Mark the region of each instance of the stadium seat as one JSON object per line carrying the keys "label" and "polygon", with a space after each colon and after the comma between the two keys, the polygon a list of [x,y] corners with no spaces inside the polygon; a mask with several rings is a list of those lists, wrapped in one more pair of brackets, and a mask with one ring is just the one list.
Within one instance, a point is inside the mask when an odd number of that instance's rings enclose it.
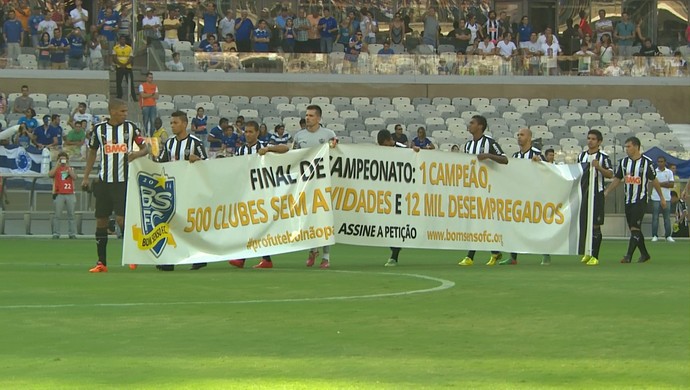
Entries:
{"label": "stadium seat", "polygon": [[437,107],[442,105],[447,106],[452,104],[452,102],[450,98],[446,97],[434,97],[432,100],[431,104],[437,106]]}
{"label": "stadium seat", "polygon": [[611,107],[626,107],[630,106],[630,103],[628,99],[624,99],[620,98],[622,99],[613,99],[611,102]]}

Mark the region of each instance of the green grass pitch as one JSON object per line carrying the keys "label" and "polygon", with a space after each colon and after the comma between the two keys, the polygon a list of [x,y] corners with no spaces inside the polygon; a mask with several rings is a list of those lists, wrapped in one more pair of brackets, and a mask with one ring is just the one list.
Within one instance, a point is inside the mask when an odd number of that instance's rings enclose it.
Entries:
{"label": "green grass pitch", "polygon": [[653,260],[645,264],[618,264],[628,242],[605,241],[598,267],[583,266],[575,256],[556,256],[551,267],[539,266],[540,256],[522,255],[518,266],[484,266],[486,252],[479,252],[474,267],[457,267],[465,251],[402,250],[398,268],[384,268],[389,249],[338,245],[332,249],[332,270],[304,268],[305,252],[274,256],[274,270],[235,269],[221,262],[195,272],[182,265],[174,272],[160,272],[145,266],[133,271],[119,265],[121,240],[109,240],[110,273],[88,274],[96,252],[94,241],[2,239],[0,245],[0,389],[211,388],[230,389],[499,389],[570,388],[575,389],[686,388],[690,387],[690,242],[647,243]]}

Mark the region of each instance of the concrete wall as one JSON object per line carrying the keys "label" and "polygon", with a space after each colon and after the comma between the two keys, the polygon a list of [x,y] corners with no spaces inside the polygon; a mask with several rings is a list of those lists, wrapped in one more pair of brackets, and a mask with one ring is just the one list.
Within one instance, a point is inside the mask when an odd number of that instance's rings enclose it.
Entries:
{"label": "concrete wall", "polygon": [[67,94],[72,93],[80,93],[87,94],[95,93],[108,94],[109,88],[109,77],[108,72],[102,71],[80,71],[58,70],[43,71],[27,70],[11,70],[3,69],[0,73],[0,91],[7,96],[11,93],[20,92],[21,85],[28,85],[31,93],[63,93]]}

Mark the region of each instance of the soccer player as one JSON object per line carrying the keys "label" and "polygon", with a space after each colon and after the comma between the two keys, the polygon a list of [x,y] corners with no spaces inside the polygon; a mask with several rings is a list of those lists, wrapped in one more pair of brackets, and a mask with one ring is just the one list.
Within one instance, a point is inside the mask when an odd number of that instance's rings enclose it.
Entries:
{"label": "soccer player", "polygon": [[640,152],[641,143],[637,137],[629,137],[625,143],[625,149],[627,156],[620,161],[613,180],[604,192],[605,196],[614,191],[617,186],[624,182],[625,204],[625,214],[631,235],[627,252],[620,262],[629,264],[636,248],[640,249],[641,255],[637,263],[643,263],[651,259],[644,242],[644,237],[641,231],[641,224],[647,205],[648,197],[647,182],[651,182],[655,190],[659,195],[662,209],[666,207],[666,201],[662,194],[660,185],[657,179],[652,160]]}
{"label": "soccer player", "polygon": [[[278,153],[286,153],[290,148],[284,144],[271,145],[267,142],[263,142],[258,139],[259,133],[259,124],[255,121],[249,121],[245,123],[245,131],[244,135],[247,142],[236,150],[236,156],[257,154],[262,156],[269,152]],[[266,268],[273,268],[272,260],[270,256],[263,256],[259,264],[255,265],[253,268],[261,269]],[[239,268],[244,268],[245,259],[238,259],[234,260],[230,260],[229,264]]]}
{"label": "soccer player", "polygon": [[[330,129],[321,126],[320,122],[322,113],[320,106],[316,105],[310,105],[306,107],[305,122],[305,128],[297,133],[294,138],[293,148],[298,149],[319,146],[326,143],[330,143],[331,147],[334,147],[336,142],[336,133]],[[324,269],[330,267],[330,246],[323,246],[323,255],[320,267]],[[313,248],[309,253],[306,263],[306,267],[312,267],[319,253],[318,248]]]}
{"label": "soccer player", "polygon": [[[508,160],[498,143],[492,138],[484,134],[487,127],[487,121],[485,117],[480,115],[474,115],[468,126],[468,130],[472,136],[472,140],[468,141],[464,146],[464,153],[477,155],[477,160],[481,162],[490,161],[500,164],[508,164]],[[473,265],[473,261],[476,251],[470,250],[465,258],[458,264],[461,266],[469,266]],[[487,265],[492,266],[496,264],[501,259],[502,255],[499,251],[492,251]]]}
{"label": "soccer player", "polygon": [[[207,152],[200,138],[187,132],[188,118],[185,112],[180,111],[176,111],[171,114],[171,130],[174,135],[165,142],[157,158],[158,162],[165,162],[186,160],[192,163],[201,160],[206,160],[208,157]],[[174,271],[174,265],[157,265],[156,268],[162,271]],[[207,266],[207,263],[197,263],[193,264],[190,270],[198,270]]]}
{"label": "soccer player", "polygon": [[[594,181],[594,194],[593,211],[588,210],[588,200],[587,196],[583,196],[580,215],[580,226],[585,227],[589,223],[593,223],[592,254],[583,256],[581,262],[590,266],[595,266],[599,264],[598,258],[603,236],[601,232],[601,227],[604,223],[604,218],[605,214],[604,209],[605,205],[604,190],[604,178],[609,179],[613,177],[613,169],[611,161],[608,155],[600,149],[603,138],[602,133],[598,130],[589,130],[587,137],[587,145],[588,149],[580,154],[578,158],[578,162],[586,165],[581,184],[583,194],[588,194],[589,184],[589,169],[593,168],[596,170]],[[584,248],[580,248],[580,253],[584,253]]]}
{"label": "soccer player", "polygon": [[[96,125],[89,142],[89,149],[82,184],[83,189],[89,188],[90,182],[89,177],[96,159],[96,154],[100,151],[101,161],[98,179],[93,186],[93,191],[96,198],[95,205],[97,253],[98,257],[97,265],[89,270],[93,273],[108,272],[107,266],[108,218],[114,210],[116,217],[116,222],[124,232],[124,220],[128,163],[147,154],[148,150],[143,137],[136,125],[126,119],[128,112],[127,103],[119,99],[111,99],[108,106],[110,119]],[[132,151],[135,143],[140,147],[139,151]]]}
{"label": "soccer player", "polygon": [[[517,142],[520,148],[521,149],[512,155],[512,158],[523,159],[531,159],[532,161],[539,162],[545,161],[544,157],[539,149],[532,146],[532,132],[527,128],[523,128],[518,131],[517,136]],[[514,252],[510,254],[510,258],[499,262],[499,265],[516,265],[517,263],[518,254]],[[550,255],[544,254],[541,265],[547,265],[551,263]]]}
{"label": "soccer player", "polygon": [[[377,135],[377,141],[380,146],[394,147],[407,148],[407,145],[394,140],[390,131],[384,129],[379,131]],[[398,262],[398,258],[401,248],[397,247],[390,247],[391,251],[391,256],[388,261],[383,265],[387,267],[397,266]],[[414,145],[412,149],[417,152],[421,149]]]}

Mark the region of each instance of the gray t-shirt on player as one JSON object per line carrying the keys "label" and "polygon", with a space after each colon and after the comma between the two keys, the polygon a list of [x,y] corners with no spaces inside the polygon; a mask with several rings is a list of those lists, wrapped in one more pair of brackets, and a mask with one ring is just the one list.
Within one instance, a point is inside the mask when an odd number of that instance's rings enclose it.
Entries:
{"label": "gray t-shirt on player", "polygon": [[335,132],[327,128],[323,127],[319,127],[315,132],[311,132],[305,129],[300,131],[295,135],[294,140],[294,144],[293,148],[298,149],[307,148],[324,144],[328,142],[332,139],[336,138]]}

